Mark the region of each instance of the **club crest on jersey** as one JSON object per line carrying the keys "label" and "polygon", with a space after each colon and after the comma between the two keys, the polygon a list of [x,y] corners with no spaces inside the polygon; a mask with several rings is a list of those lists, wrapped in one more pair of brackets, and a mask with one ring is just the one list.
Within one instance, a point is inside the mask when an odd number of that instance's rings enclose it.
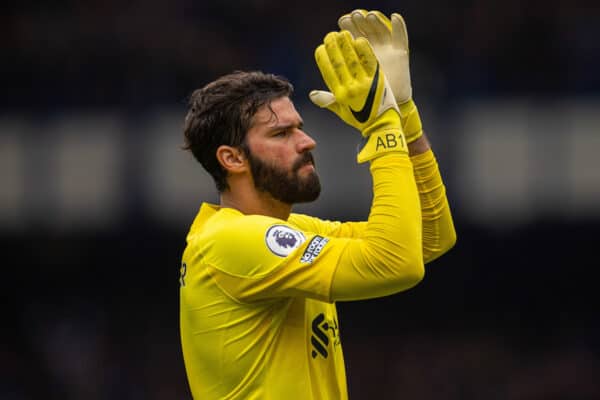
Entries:
{"label": "club crest on jersey", "polygon": [[266,244],[270,251],[279,256],[284,257],[290,254],[295,249],[299,247],[306,239],[302,233],[292,229],[290,227],[283,225],[274,225],[267,230],[265,238]]}

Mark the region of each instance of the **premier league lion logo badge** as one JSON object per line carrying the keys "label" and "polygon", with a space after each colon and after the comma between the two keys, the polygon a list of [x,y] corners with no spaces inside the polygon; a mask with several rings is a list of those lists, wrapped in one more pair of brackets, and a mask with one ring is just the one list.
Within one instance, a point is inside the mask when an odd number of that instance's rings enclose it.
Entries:
{"label": "premier league lion logo badge", "polygon": [[265,238],[266,244],[270,251],[279,256],[284,257],[290,254],[295,249],[299,247],[306,239],[302,233],[284,225],[274,225],[268,229]]}

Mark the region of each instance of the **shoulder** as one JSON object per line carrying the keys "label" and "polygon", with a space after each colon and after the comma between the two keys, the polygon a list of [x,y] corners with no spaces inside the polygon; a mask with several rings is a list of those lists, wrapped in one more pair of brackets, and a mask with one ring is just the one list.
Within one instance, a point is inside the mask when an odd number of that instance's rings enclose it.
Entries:
{"label": "shoulder", "polygon": [[214,234],[215,239],[219,241],[223,246],[237,246],[234,248],[242,252],[271,253],[280,257],[285,257],[292,251],[306,241],[306,237],[302,230],[284,221],[277,219],[263,216],[253,215],[248,216],[241,216],[220,227]]}
{"label": "shoulder", "polygon": [[280,264],[285,258],[306,241],[306,236],[302,231],[282,220],[258,215],[244,215],[237,213],[229,213],[225,211],[222,215],[215,215],[199,234],[195,236],[193,246],[197,248],[199,257],[201,257],[203,262],[227,273],[240,276],[252,276],[257,277],[269,273]]}

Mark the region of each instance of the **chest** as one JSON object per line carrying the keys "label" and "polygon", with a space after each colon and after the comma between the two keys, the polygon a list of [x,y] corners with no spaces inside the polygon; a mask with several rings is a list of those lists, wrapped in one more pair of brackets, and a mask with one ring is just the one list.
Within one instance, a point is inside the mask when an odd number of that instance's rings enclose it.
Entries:
{"label": "chest", "polygon": [[294,300],[290,306],[288,313],[288,323],[299,335],[304,337],[305,342],[309,347],[310,356],[314,359],[322,358],[327,359],[338,350],[341,344],[339,323],[335,304],[326,303],[310,299],[305,299],[299,298]]}

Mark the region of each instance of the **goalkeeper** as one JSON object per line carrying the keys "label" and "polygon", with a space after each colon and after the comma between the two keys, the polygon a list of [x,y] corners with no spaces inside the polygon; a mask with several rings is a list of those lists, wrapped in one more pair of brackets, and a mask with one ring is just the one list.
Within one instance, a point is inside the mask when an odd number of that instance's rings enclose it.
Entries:
{"label": "goalkeeper", "polygon": [[[259,72],[239,72],[222,77],[193,93],[183,129],[187,148],[211,175],[221,196],[219,205],[204,203],[191,226],[182,260],[180,283],[180,322],[183,353],[189,385],[195,399],[347,399],[346,378],[335,302],[382,297],[408,289],[423,279],[424,264],[447,251],[454,244],[454,230],[439,171],[418,122],[418,115],[409,95],[396,102],[396,85],[410,91],[406,48],[385,60],[366,27],[371,24],[369,13],[358,11],[363,17],[344,16],[339,24],[352,24],[353,29],[329,33],[315,52],[317,64],[329,91],[313,91],[310,97],[318,106],[327,108],[361,133],[363,144],[357,156],[358,163],[368,163],[373,179],[373,201],[367,222],[333,222],[291,212],[293,204],[317,199],[321,188],[311,151],[317,144],[303,129],[302,119],[291,100],[292,85],[283,78]],[[379,23],[393,35],[394,24],[378,13]],[[405,69],[401,81],[394,82],[393,69]]]}

